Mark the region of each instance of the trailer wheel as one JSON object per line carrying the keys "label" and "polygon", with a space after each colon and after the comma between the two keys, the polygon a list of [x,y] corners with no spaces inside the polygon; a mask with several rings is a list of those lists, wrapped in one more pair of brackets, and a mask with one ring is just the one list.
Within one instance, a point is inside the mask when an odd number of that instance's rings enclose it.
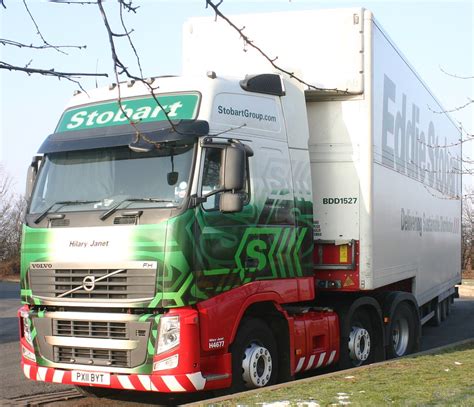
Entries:
{"label": "trailer wheel", "polygon": [[396,308],[390,319],[388,345],[388,357],[391,358],[400,357],[411,353],[414,351],[416,331],[415,317],[414,317],[412,308],[405,302],[401,302]]}
{"label": "trailer wheel", "polygon": [[346,368],[357,367],[366,364],[372,363],[375,361],[376,345],[377,341],[375,340],[372,322],[369,313],[361,309],[357,309],[353,314],[350,320],[348,332],[344,332],[341,345],[341,353],[339,363],[339,367],[344,369]]}
{"label": "trailer wheel", "polygon": [[244,319],[239,329],[232,347],[232,392],[240,391],[268,386],[276,383],[278,366],[277,353],[277,346],[271,330],[264,321],[256,319]]}
{"label": "trailer wheel", "polygon": [[448,309],[447,311],[448,305],[448,300],[446,297],[446,299],[442,301],[441,306],[441,320],[444,321],[447,319]]}
{"label": "trailer wheel", "polygon": [[109,388],[105,388],[88,386],[75,386],[76,390],[80,393],[86,397],[96,398],[100,398],[110,396],[113,392],[117,392],[117,390],[113,390]]}
{"label": "trailer wheel", "polygon": [[449,316],[451,312],[451,297],[448,297],[446,300],[446,312],[447,316]]}
{"label": "trailer wheel", "polygon": [[441,325],[442,321],[442,306],[441,302],[439,302],[435,305],[434,310],[434,315],[429,321],[429,325],[433,326],[438,327]]}

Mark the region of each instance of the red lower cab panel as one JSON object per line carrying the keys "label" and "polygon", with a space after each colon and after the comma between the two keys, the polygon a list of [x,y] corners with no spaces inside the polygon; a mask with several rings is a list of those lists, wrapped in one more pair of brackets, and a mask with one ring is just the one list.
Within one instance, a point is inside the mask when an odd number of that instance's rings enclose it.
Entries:
{"label": "red lower cab panel", "polygon": [[26,305],[19,310],[21,354],[23,372],[27,378],[34,380],[76,385],[92,386],[141,391],[172,392],[192,392],[228,388],[232,382],[232,358],[230,346],[238,330],[240,322],[245,312],[251,305],[265,302],[273,304],[278,311],[287,321],[289,332],[289,343],[290,375],[307,370],[323,367],[336,362],[338,358],[339,340],[338,317],[334,312],[309,308],[293,310],[285,304],[308,300],[314,296],[314,282],[312,278],[268,281],[251,283],[198,304],[197,309],[187,307],[170,310],[167,316],[179,315],[180,319],[181,338],[178,346],[154,357],[153,368],[168,358],[178,355],[179,361],[176,367],[155,371],[150,374],[126,374],[107,372],[107,368],[88,369],[82,365],[75,370],[39,366],[36,361],[34,350],[25,337],[23,318],[28,316],[29,309]]}

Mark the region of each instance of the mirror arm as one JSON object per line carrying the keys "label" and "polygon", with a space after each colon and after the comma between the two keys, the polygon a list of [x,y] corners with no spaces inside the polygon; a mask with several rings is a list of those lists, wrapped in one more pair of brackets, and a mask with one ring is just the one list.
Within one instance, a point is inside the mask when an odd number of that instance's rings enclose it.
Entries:
{"label": "mirror arm", "polygon": [[208,198],[219,193],[230,192],[232,193],[236,193],[235,190],[225,190],[224,188],[220,188],[209,193],[204,196],[200,197],[195,194],[191,196],[190,197],[192,206],[196,206],[207,201]]}
{"label": "mirror arm", "polygon": [[196,195],[192,195],[191,197],[190,195],[191,205],[193,207],[197,207],[198,205],[207,201],[207,197],[199,197]]}

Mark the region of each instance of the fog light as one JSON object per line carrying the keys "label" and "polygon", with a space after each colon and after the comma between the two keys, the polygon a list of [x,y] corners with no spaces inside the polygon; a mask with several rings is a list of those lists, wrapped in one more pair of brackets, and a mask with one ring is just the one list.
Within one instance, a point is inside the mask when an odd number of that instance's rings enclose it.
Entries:
{"label": "fog light", "polygon": [[34,362],[36,362],[36,358],[34,353],[27,349],[26,347],[22,346],[22,353],[24,357]]}
{"label": "fog light", "polygon": [[153,371],[158,371],[172,369],[177,367],[179,362],[179,356],[180,355],[176,354],[172,356],[158,362],[154,362],[153,367]]}

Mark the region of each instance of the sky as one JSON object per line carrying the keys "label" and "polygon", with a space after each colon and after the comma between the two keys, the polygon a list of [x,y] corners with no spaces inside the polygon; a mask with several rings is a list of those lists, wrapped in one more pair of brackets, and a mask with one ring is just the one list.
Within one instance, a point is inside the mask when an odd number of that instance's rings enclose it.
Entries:
{"label": "sky", "polygon": [[[324,8],[363,7],[370,9],[375,17],[447,111],[463,105],[474,97],[474,80],[459,79],[446,74],[442,70],[456,76],[474,76],[474,4],[473,0],[455,1],[318,1],[304,0],[258,1],[224,0],[220,8],[226,15],[262,12],[301,10]],[[53,132],[64,107],[78,86],[74,83],[36,75],[30,76],[20,72],[12,72],[0,69],[0,163],[15,180],[15,192],[23,194],[27,167],[44,139]],[[109,73],[109,78],[91,78],[80,81],[85,89],[107,85],[113,81],[110,47],[98,8],[94,5],[68,5],[36,0],[28,0],[27,4],[44,38],[53,45],[87,45],[86,49],[67,48],[65,55],[53,50],[34,50],[0,46],[0,60],[14,65],[47,68],[54,68],[59,71]],[[181,54],[182,25],[189,18],[199,16],[213,16],[212,9],[205,9],[205,0],[173,1],[133,1],[140,6],[136,14],[125,14],[128,27],[133,28],[132,38],[139,54],[145,77],[181,73]],[[21,0],[4,0],[7,9],[0,8],[0,37],[28,44],[41,44],[41,40]],[[462,124],[467,133],[474,134],[474,105],[452,113],[454,120]],[[119,53],[133,71],[137,73],[134,57],[123,38]],[[115,0],[107,0],[105,6],[110,16],[118,16]],[[464,155],[474,159],[474,141],[463,144]],[[116,18],[111,20],[114,31],[121,31],[119,22]],[[473,176],[464,176],[464,183],[473,185]]]}

